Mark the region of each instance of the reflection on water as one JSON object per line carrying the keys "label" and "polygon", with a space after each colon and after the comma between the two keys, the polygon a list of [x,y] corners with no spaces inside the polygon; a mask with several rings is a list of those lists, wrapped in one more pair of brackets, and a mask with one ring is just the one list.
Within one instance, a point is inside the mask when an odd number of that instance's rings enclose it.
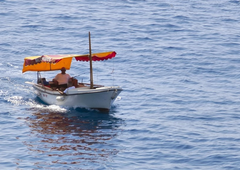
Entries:
{"label": "reflection on water", "polygon": [[55,168],[60,165],[71,166],[75,164],[88,167],[94,164],[103,164],[110,159],[114,155],[118,153],[117,144],[115,144],[111,141],[120,131],[118,127],[122,125],[123,121],[111,115],[92,111],[80,110],[73,110],[66,113],[52,112],[46,113],[36,112],[32,114],[34,115],[25,119],[30,129],[30,140],[24,141],[24,143],[30,151],[30,154],[37,158],[33,163],[39,168],[54,165]]}

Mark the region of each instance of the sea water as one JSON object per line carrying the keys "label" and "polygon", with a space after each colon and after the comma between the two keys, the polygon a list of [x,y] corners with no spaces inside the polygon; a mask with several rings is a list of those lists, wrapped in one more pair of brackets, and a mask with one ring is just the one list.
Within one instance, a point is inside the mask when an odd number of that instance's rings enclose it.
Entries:
{"label": "sea water", "polygon": [[[239,169],[240,165],[240,71],[240,0],[180,0],[164,0],[160,1],[152,0],[70,0],[66,1],[38,0],[32,1],[0,0],[0,105],[0,154],[0,169],[96,169],[163,170],[179,169],[184,170],[190,169],[199,170],[213,169],[220,170]],[[92,37],[92,52],[117,51],[116,57],[110,60],[93,63],[94,83],[106,85],[119,85],[124,89],[113,105],[109,113],[104,113],[90,109],[61,107],[53,105],[46,105],[33,94],[33,88],[25,81],[36,81],[36,72],[30,72],[22,73],[22,67],[25,56],[40,56],[46,54],[88,54],[88,34],[90,30]],[[71,69],[67,71],[71,76],[76,76],[80,82],[89,82],[89,62],[77,62],[73,60]],[[42,73],[49,81],[59,72]]]}

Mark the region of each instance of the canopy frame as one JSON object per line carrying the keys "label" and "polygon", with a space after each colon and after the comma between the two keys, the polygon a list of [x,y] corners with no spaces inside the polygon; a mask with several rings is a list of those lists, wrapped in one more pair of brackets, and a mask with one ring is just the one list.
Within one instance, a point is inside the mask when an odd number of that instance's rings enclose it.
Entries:
{"label": "canopy frame", "polygon": [[29,71],[38,71],[36,72],[44,71],[48,71],[61,70],[62,67],[65,67],[68,71],[71,67],[72,58],[75,58],[77,62],[78,61],[89,61],[90,65],[90,87],[92,90],[93,86],[93,72],[92,61],[101,61],[110,59],[116,56],[116,52],[114,51],[105,52],[97,53],[92,54],[91,43],[91,35],[89,31],[89,54],[80,55],[76,54],[70,54],[50,55],[45,55],[39,56],[27,57],[24,59],[23,70],[22,68],[22,73]]}

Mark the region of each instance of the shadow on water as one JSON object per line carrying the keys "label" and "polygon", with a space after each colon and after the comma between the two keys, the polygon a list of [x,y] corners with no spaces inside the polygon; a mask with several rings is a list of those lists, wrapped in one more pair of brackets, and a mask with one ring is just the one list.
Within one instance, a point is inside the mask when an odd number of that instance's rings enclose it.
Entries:
{"label": "shadow on water", "polygon": [[111,157],[119,152],[118,145],[112,141],[118,134],[120,131],[120,127],[124,122],[120,119],[115,117],[113,112],[108,113],[108,114],[90,110],[77,108],[78,109],[71,109],[63,113],[59,112],[33,111],[32,115],[26,118],[26,122],[30,129],[29,139],[23,142],[27,147],[31,155],[35,157],[29,161],[36,160],[30,163],[38,168],[48,168],[52,166],[55,168],[64,166],[69,168],[74,166],[90,169],[97,166],[105,164]]}

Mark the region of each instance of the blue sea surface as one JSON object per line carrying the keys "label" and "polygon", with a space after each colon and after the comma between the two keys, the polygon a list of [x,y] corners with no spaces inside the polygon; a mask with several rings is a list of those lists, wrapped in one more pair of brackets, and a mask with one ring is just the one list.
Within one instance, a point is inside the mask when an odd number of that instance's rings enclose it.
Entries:
{"label": "blue sea surface", "polygon": [[[121,170],[160,170],[233,170],[240,169],[240,26],[240,0],[180,0],[164,0],[160,1],[152,0],[60,0],[56,1],[48,0],[21,1],[13,0],[0,0],[0,112],[0,169],[6,170],[51,169],[87,169],[102,170],[106,169]],[[46,105],[33,94],[33,88],[25,81],[36,81],[36,72],[27,72],[22,75],[22,66],[25,57],[49,54],[88,54],[88,34],[90,30],[92,41],[92,52],[117,51],[116,57],[110,60],[93,63],[94,83],[106,85],[120,85],[124,90],[114,103],[109,113],[104,113],[90,109],[61,107],[53,105]],[[72,62],[72,68],[67,72],[72,76],[76,76],[80,82],[89,82],[89,62]],[[41,74],[49,80],[52,79],[59,71]]]}

